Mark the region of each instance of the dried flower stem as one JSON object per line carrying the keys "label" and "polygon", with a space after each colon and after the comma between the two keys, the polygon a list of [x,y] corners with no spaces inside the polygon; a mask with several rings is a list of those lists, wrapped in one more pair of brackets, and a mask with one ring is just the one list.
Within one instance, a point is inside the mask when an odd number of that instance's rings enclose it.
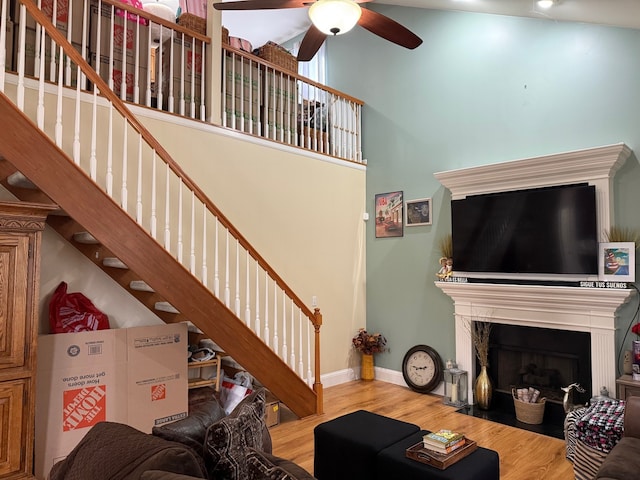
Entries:
{"label": "dried flower stem", "polygon": [[470,333],[471,339],[475,349],[475,353],[481,367],[488,367],[489,338],[492,325],[490,322],[477,321],[469,320],[465,320],[465,326]]}

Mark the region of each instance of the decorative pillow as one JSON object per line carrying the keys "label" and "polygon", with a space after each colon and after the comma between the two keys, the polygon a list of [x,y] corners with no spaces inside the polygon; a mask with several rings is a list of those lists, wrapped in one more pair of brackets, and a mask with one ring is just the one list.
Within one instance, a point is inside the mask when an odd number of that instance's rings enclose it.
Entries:
{"label": "decorative pillow", "polygon": [[246,458],[249,448],[254,448],[259,450],[263,449],[263,430],[266,426],[264,417],[265,413],[265,390],[261,388],[245,398],[229,416],[210,426],[207,431],[205,443],[205,463],[210,477],[223,478],[229,480],[245,480],[247,476],[247,469]]}
{"label": "decorative pillow", "polygon": [[313,480],[314,478],[305,470],[291,461],[279,458],[250,448],[246,458],[248,471],[247,480]]}
{"label": "decorative pillow", "polygon": [[226,416],[224,410],[217,400],[213,399],[200,403],[191,408],[187,417],[181,420],[157,427],[153,427],[152,434],[166,440],[182,443],[194,449],[200,456],[204,458],[204,443],[207,430],[210,426]]}

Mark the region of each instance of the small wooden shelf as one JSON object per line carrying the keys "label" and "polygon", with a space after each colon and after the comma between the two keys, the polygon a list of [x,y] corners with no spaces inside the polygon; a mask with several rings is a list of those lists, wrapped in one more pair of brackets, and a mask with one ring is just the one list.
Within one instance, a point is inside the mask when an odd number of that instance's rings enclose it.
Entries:
{"label": "small wooden shelf", "polygon": [[198,362],[188,362],[188,369],[199,369],[201,374],[201,368],[216,367],[216,373],[214,378],[207,378],[197,377],[188,379],[188,388],[190,389],[208,386],[213,386],[217,393],[220,389],[221,363],[222,358],[227,355],[222,352],[216,352],[215,358],[206,361]]}
{"label": "small wooden shelf", "polygon": [[640,381],[634,381],[632,375],[623,375],[616,380],[617,394],[618,399],[625,400],[631,395],[636,396],[640,396]]}

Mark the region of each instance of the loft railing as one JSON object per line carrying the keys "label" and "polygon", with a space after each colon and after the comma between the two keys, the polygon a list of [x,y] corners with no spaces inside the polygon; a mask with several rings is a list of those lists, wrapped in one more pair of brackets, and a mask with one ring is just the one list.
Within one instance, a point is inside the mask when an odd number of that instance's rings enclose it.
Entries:
{"label": "loft railing", "polygon": [[296,146],[363,164],[361,138],[361,111],[363,102],[268,62],[251,54],[223,44],[223,109],[222,124],[227,127],[286,144]]}
{"label": "loft railing", "polygon": [[[319,310],[311,311],[283,280],[186,174],[135,116],[97,71],[90,66],[85,57],[31,0],[19,0],[17,77],[5,75],[6,56],[0,55],[0,90],[8,96],[20,110],[28,114],[45,134],[143,229],[232,311],[303,380],[317,391],[321,390],[318,346],[321,317]],[[39,47],[33,73],[43,72],[54,82],[45,82],[45,75],[34,75],[36,79],[27,78],[28,52],[26,38],[28,25],[33,25],[33,34]],[[8,0],[0,0],[2,33],[7,29]],[[7,35],[0,35],[0,52],[6,52]],[[83,17],[89,17],[90,1],[84,0]],[[117,20],[111,7],[110,33]],[[112,56],[107,66],[111,73],[115,67]],[[90,89],[86,92],[81,87],[86,81]]]}
{"label": "loft railing", "polygon": [[[211,115],[206,86],[210,82],[205,65],[213,60],[210,38],[175,23],[114,0],[37,0],[37,4],[54,25],[122,100],[207,122]],[[361,111],[363,102],[277,66],[251,54],[223,45],[222,82],[222,125],[243,132],[281,143],[363,164],[361,142]],[[79,82],[69,56],[62,61],[51,39],[41,33],[29,15],[21,24],[18,0],[8,0],[1,33],[5,38],[4,61],[5,69],[16,72],[22,60],[25,76],[57,84],[61,74],[64,87],[74,87],[79,83],[81,90],[93,91],[95,85],[81,73]]]}

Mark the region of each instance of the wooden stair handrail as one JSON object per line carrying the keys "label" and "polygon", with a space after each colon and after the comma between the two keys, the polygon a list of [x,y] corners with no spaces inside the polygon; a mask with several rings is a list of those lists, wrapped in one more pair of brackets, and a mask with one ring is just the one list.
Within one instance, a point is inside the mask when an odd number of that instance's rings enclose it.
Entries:
{"label": "wooden stair handrail", "polygon": [[[107,84],[68,41],[62,33],[54,27],[47,17],[32,0],[20,0],[37,22],[41,24],[57,45],[62,46],[65,54],[69,56],[73,62],[79,66],[88,79],[96,85],[101,93],[117,110],[154,150],[158,153],[160,157],[183,182],[232,235],[252,257],[260,265],[303,312],[305,316],[313,322],[314,314],[302,301],[259,253],[191,179],[141,122],[131,112],[126,105],[111,89]],[[122,4],[118,8],[126,6]],[[110,2],[112,0],[102,0]]]}

